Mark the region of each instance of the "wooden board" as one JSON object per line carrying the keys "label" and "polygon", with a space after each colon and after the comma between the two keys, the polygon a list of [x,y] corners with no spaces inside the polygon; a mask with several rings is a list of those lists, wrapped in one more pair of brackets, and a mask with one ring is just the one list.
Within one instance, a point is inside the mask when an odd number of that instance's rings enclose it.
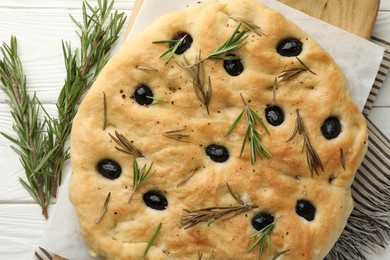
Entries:
{"label": "wooden board", "polygon": [[380,3],[380,0],[277,0],[279,1],[319,19],[353,33],[367,39],[370,38],[376,19]]}
{"label": "wooden board", "polygon": [[[376,19],[380,4],[380,0],[277,0],[283,3],[312,16],[350,32],[367,39],[370,38]],[[144,0],[135,0],[133,11],[129,21],[127,32],[129,31],[140,8]]]}

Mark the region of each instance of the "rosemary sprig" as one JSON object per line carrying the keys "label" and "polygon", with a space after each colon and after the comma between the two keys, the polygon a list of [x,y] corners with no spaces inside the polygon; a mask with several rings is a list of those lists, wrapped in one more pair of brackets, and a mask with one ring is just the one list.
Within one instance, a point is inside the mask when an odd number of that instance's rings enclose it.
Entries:
{"label": "rosemary sprig", "polygon": [[121,147],[115,147],[117,150],[134,156],[137,157],[144,157],[144,156],[140,150],[133,145],[131,141],[128,140],[125,136],[121,134],[117,131],[115,131],[115,133],[116,137],[115,137],[109,133],[109,136]]}
{"label": "rosemary sprig", "polygon": [[184,139],[184,138],[189,137],[189,134],[184,133],[180,133],[187,129],[184,127],[183,129],[168,131],[162,135],[168,138],[172,138],[171,139],[183,142],[189,143],[189,141]]}
{"label": "rosemary sprig", "polygon": [[259,245],[259,253],[258,258],[259,260],[261,256],[266,247],[270,248],[270,234],[272,231],[275,225],[276,221],[272,222],[274,223],[271,223],[262,229],[254,233],[248,237],[249,239],[254,238],[256,239],[252,242],[252,244],[247,248],[247,252],[251,251],[252,249],[258,245]]}
{"label": "rosemary sprig", "polygon": [[39,120],[38,116],[40,108],[38,99],[34,93],[32,98],[28,95],[26,87],[26,77],[24,74],[22,64],[17,52],[17,40],[15,36],[11,36],[10,45],[4,43],[0,48],[3,58],[0,62],[0,88],[8,97],[7,103],[11,109],[11,114],[14,120],[13,129],[18,137],[14,138],[4,133],[0,133],[18,147],[12,146],[10,147],[18,154],[26,175],[27,181],[19,178],[20,183],[29,193],[36,203],[40,205],[42,209],[42,213],[47,220],[48,216],[47,208],[50,202],[50,193],[52,178],[52,174],[47,166],[49,160],[57,147],[49,148],[47,145],[47,141],[42,129],[46,128],[46,123]]}
{"label": "rosemary sprig", "polygon": [[153,163],[151,163],[148,169],[146,169],[147,165],[146,164],[140,169],[136,160],[137,159],[133,159],[133,183],[132,192],[128,201],[128,203],[130,203],[133,196],[137,189],[152,176],[155,172],[156,171],[151,172],[151,169],[153,165]]}
{"label": "rosemary sprig", "polygon": [[324,167],[318,154],[312,145],[310,141],[310,140],[306,126],[303,119],[300,115],[298,110],[296,110],[297,114],[297,117],[295,126],[294,131],[290,138],[286,141],[288,142],[295,138],[296,134],[302,135],[304,139],[302,151],[305,150],[306,152],[306,157],[310,172],[313,176],[313,172],[316,172],[317,176],[318,174],[318,170],[316,169],[320,168],[323,172],[324,171]]}
{"label": "rosemary sprig", "polygon": [[247,40],[249,30],[247,29],[240,30],[242,23],[240,22],[237,27],[232,34],[224,44],[223,44],[207,57],[207,59],[218,59],[227,60],[238,59],[238,57],[234,56],[223,56],[228,52],[233,52],[243,47],[246,43],[246,38]]}
{"label": "rosemary sprig", "polygon": [[268,35],[261,29],[261,27],[257,25],[252,22],[240,17],[229,17],[232,19],[237,22],[241,22],[244,27],[260,36],[264,35]]}
{"label": "rosemary sprig", "polygon": [[211,79],[212,78],[208,77],[207,88],[205,86],[205,74],[204,67],[201,61],[201,53],[200,51],[196,58],[194,67],[190,62],[185,56],[183,57],[184,63],[178,64],[190,77],[192,82],[194,91],[196,95],[201,102],[201,103],[205,105],[208,115],[209,113],[209,106],[212,92]]}
{"label": "rosemary sprig", "polygon": [[50,125],[48,128],[48,135],[55,140],[53,143],[57,148],[52,159],[51,169],[55,176],[52,185],[52,196],[56,197],[57,186],[61,184],[62,167],[67,158],[69,158],[69,150],[64,148],[66,141],[70,134],[73,119],[77,111],[77,103],[82,95],[88,90],[110,57],[110,49],[119,37],[119,33],[123,26],[126,18],[124,13],[118,13],[118,11],[111,13],[115,1],[111,1],[109,5],[107,0],[97,0],[98,7],[92,7],[88,2],[84,1],[82,5],[83,18],[82,23],[77,21],[71,16],[70,16],[73,21],[79,28],[81,32],[77,32],[80,42],[80,49],[73,51],[70,43],[63,42],[62,46],[67,76],[63,87],[57,100],[58,120],[47,116],[45,121]]}
{"label": "rosemary sprig", "polygon": [[316,73],[310,69],[297,57],[296,58],[298,61],[302,66],[303,67],[293,69],[283,70],[278,76],[279,79],[280,77],[280,82],[287,81],[293,79],[297,77],[302,73],[308,71],[314,75],[316,75]]}
{"label": "rosemary sprig", "polygon": [[[88,2],[84,2],[82,6],[83,18],[81,23],[72,18],[81,31],[78,35],[80,39],[80,49],[73,51],[70,43],[63,42],[62,46],[66,71],[66,79],[57,101],[58,118],[51,117],[45,110],[35,95],[31,98],[27,95],[25,78],[20,60],[17,54],[16,37],[11,37],[11,46],[3,45],[2,51],[4,56],[1,66],[1,72],[2,90],[11,95],[9,103],[14,112],[15,124],[14,129],[20,140],[13,138],[9,139],[19,146],[20,150],[13,148],[18,153],[26,174],[27,182],[20,179],[22,185],[42,208],[42,214],[47,218],[47,206],[50,202],[51,196],[56,197],[57,188],[61,183],[62,170],[65,161],[69,159],[69,149],[65,149],[65,144],[70,134],[73,118],[77,110],[77,103],[82,95],[87,91],[100,71],[109,59],[111,47],[118,38],[119,33],[125,21],[124,13],[112,12],[114,2],[108,4],[106,0],[97,0],[98,6],[94,8]],[[39,110],[38,103],[45,114],[45,118],[42,122],[37,117]],[[12,89],[9,93],[8,88]]]}
{"label": "rosemary sprig", "polygon": [[142,260],[144,260],[150,248],[154,242],[154,241],[156,238],[162,226],[162,223],[160,223],[157,227],[154,233],[150,239],[145,249],[144,253],[142,257]]}
{"label": "rosemary sprig", "polygon": [[251,164],[253,165],[256,161],[257,155],[261,159],[264,157],[268,158],[272,158],[272,156],[261,141],[260,135],[255,128],[258,122],[266,131],[269,134],[268,130],[262,120],[257,114],[257,113],[250,108],[246,103],[241,93],[241,97],[244,104],[244,109],[239,115],[225,134],[225,136],[229,135],[237,125],[241,119],[244,114],[245,116],[245,121],[247,126],[247,130],[242,144],[240,154],[241,158],[247,141],[249,140],[250,146],[250,150]]}
{"label": "rosemary sprig", "polygon": [[228,219],[236,216],[258,207],[259,206],[253,205],[248,205],[244,203],[241,199],[237,201],[237,195],[234,194],[228,184],[227,186],[229,191],[232,196],[240,205],[238,206],[214,207],[203,208],[194,210],[183,210],[188,213],[182,217],[181,222],[182,226],[186,229],[190,228],[200,223],[204,222],[208,223],[208,226],[217,220],[223,218]]}
{"label": "rosemary sprig", "polygon": [[240,22],[230,37],[220,46],[205,58],[197,61],[193,64],[189,65],[190,67],[198,65],[198,64],[203,62],[208,59],[232,60],[239,59],[239,57],[235,56],[226,56],[225,54],[229,52],[233,52],[243,47],[247,42],[245,40],[249,37],[248,32],[250,31],[246,28],[240,31],[240,28],[242,24],[242,22]]}
{"label": "rosemary sprig", "polygon": [[169,43],[171,46],[168,50],[163,53],[159,58],[161,58],[166,55],[168,54],[168,56],[165,61],[165,63],[166,65],[173,56],[177,50],[178,48],[182,43],[187,35],[185,35],[179,39],[165,40],[154,41],[151,43],[156,44],[160,44]]}
{"label": "rosemary sprig", "polygon": [[106,198],[101,211],[99,216],[95,223],[96,224],[98,224],[100,222],[104,215],[106,211],[110,198],[111,192],[109,192]]}

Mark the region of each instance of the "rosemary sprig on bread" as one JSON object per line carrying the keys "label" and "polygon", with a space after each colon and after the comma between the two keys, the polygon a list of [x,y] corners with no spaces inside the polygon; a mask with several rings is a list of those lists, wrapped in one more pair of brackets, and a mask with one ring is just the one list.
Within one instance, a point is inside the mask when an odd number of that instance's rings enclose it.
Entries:
{"label": "rosemary sprig on bread", "polygon": [[195,66],[203,62],[208,59],[231,60],[240,59],[236,56],[232,55],[225,55],[227,54],[238,50],[243,47],[247,43],[246,40],[249,36],[248,33],[250,30],[246,28],[240,31],[241,26],[243,22],[240,22],[229,38],[221,45],[215,50],[205,58],[197,61],[193,64],[189,65],[190,66]]}
{"label": "rosemary sprig on bread", "polygon": [[251,165],[255,164],[257,156],[258,157],[263,160],[263,157],[270,158],[273,156],[271,154],[264,145],[261,140],[260,134],[255,128],[258,122],[265,130],[269,135],[269,133],[262,119],[258,116],[256,112],[249,107],[241,94],[241,97],[244,104],[244,109],[239,115],[225,134],[225,136],[229,135],[238,124],[244,114],[245,116],[245,121],[247,126],[247,130],[244,137],[241,148],[240,153],[240,157],[242,157],[244,149],[248,140],[250,144],[250,151]]}
{"label": "rosemary sprig on bread", "polygon": [[272,231],[275,225],[276,221],[274,221],[262,229],[254,233],[248,237],[250,239],[255,238],[255,239],[252,243],[247,249],[247,252],[251,251],[252,249],[258,245],[259,245],[259,251],[258,258],[259,260],[261,256],[266,247],[270,247],[270,234]]}
{"label": "rosemary sprig on bread", "polygon": [[199,51],[199,55],[196,56],[195,65],[196,66],[192,66],[189,60],[185,56],[183,57],[184,63],[178,64],[186,73],[190,76],[194,91],[197,97],[206,108],[208,115],[209,113],[209,106],[211,99],[212,93],[212,89],[211,80],[210,76],[208,77],[207,86],[206,88],[204,65],[200,62],[201,60],[201,54]]}
{"label": "rosemary sprig on bread", "polygon": [[234,206],[211,207],[192,210],[183,210],[188,213],[182,217],[181,222],[182,226],[186,229],[190,228],[200,223],[204,222],[210,225],[217,220],[222,219],[228,219],[239,215],[253,209],[259,207],[256,205],[249,205],[245,203],[232,191],[231,187],[227,184],[228,191],[232,196],[240,205]]}
{"label": "rosemary sprig on bread", "polygon": [[170,46],[167,51],[166,51],[162,54],[161,54],[160,58],[165,57],[163,56],[168,55],[165,61],[165,65],[166,64],[168,63],[184,40],[186,36],[186,35],[179,39],[165,40],[154,41],[151,43],[156,44],[158,44],[169,43],[169,47]]}
{"label": "rosemary sprig on bread", "polygon": [[154,170],[153,172],[151,171],[153,164],[152,162],[148,168],[146,163],[142,168],[139,168],[138,164],[136,160],[137,159],[133,159],[133,183],[132,192],[128,202],[130,203],[131,200],[134,194],[139,187],[151,177],[155,172]]}

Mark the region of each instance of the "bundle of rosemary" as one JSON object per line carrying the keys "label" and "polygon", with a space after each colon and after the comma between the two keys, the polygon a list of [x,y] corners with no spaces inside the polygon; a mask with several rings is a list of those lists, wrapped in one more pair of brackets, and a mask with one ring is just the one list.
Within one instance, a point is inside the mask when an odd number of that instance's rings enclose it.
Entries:
{"label": "bundle of rosemary", "polygon": [[[46,112],[35,93],[31,96],[27,93],[26,80],[23,70],[22,64],[17,52],[17,42],[16,37],[12,36],[9,46],[5,43],[0,47],[3,57],[0,61],[0,88],[5,92],[9,99],[7,101],[11,109],[11,113],[15,121],[13,127],[17,137],[13,137],[4,133],[0,133],[16,146],[10,146],[19,156],[26,175],[26,181],[20,178],[20,182],[36,202],[41,206],[43,215],[48,218],[48,206],[52,197],[56,197],[58,187],[61,183],[62,170],[65,162],[70,156],[66,142],[70,134],[73,119],[77,111],[77,104],[81,97],[90,87],[110,57],[110,49],[117,40],[126,19],[125,13],[113,12],[114,1],[109,3],[105,0],[97,0],[97,7],[93,7],[86,0],[82,5],[82,21],[80,22],[70,16],[79,29],[80,48],[73,50],[70,42],[63,42],[62,47],[65,62],[66,76],[65,82],[57,101],[58,118],[52,117]],[[43,121],[37,117],[41,110],[45,115]]]}

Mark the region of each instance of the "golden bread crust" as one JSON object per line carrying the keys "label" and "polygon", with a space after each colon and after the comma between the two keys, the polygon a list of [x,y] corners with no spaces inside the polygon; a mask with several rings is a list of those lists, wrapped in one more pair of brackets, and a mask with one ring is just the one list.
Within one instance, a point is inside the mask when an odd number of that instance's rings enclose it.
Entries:
{"label": "golden bread crust", "polygon": [[[147,255],[147,259],[198,259],[200,254],[207,258],[212,255],[213,259],[258,259],[258,246],[247,253],[247,248],[254,240],[247,237],[256,231],[250,221],[259,212],[269,212],[276,221],[270,236],[270,247],[265,249],[261,259],[268,259],[286,250],[278,259],[322,259],[329,251],[341,233],[353,207],[350,186],[366,150],[367,131],[364,117],[350,98],[348,85],[341,71],[327,52],[305,33],[278,13],[254,1],[233,0],[229,1],[209,1],[193,5],[179,12],[163,16],[141,34],[125,44],[106,66],[81,104],[72,129],[71,148],[72,178],[70,188],[70,198],[77,211],[82,232],[92,255],[98,255],[108,259],[141,259],[149,240],[160,222],[162,227]],[[204,58],[230,37],[237,25],[236,17],[242,17],[260,26],[265,36],[249,31],[246,45],[234,52],[241,60],[245,70],[238,76],[232,78],[223,67],[223,61],[209,59],[203,62],[206,78],[210,77],[212,92],[208,114],[205,107],[196,96],[191,79],[179,65],[183,62],[183,55],[175,55],[166,65],[160,56],[167,48],[167,44],[152,44],[153,41],[170,39],[179,32],[186,32],[192,36],[193,43],[184,56],[193,63],[200,50]],[[247,127],[243,118],[229,135],[224,135],[244,108],[241,95],[249,107],[263,119],[269,133],[260,125],[255,126],[264,145],[273,156],[269,159],[259,159],[251,165],[248,141],[241,158],[240,152]],[[240,205],[229,192],[227,183],[246,205],[256,205],[245,213],[226,219],[219,219],[209,225],[204,222],[189,228],[184,228],[182,220],[187,210]],[[118,145],[109,134],[115,137],[115,131],[123,135],[146,156],[136,160],[140,166],[153,164],[154,175],[137,189],[129,203],[133,181],[133,157],[116,149]],[[299,59],[279,55],[275,49],[280,40],[294,36],[304,44]],[[138,105],[134,98],[134,91],[141,83],[152,87],[154,97],[168,100],[160,104],[151,106]],[[118,179],[110,180],[99,174],[96,166],[100,160],[113,159],[121,165],[122,173]],[[156,210],[145,206],[142,195],[151,190],[158,190],[168,199],[166,210]],[[330,116],[338,117],[343,131],[335,138],[328,141],[321,133],[322,123]],[[229,152],[229,159],[222,163],[213,162],[204,150],[211,144],[223,145]],[[278,126],[272,126],[265,119],[265,109],[271,105],[281,106],[285,115],[284,122]],[[296,203],[302,199],[310,201],[316,209],[314,220],[309,221],[296,214]],[[312,72],[306,70],[291,80],[283,81],[278,77],[284,70],[302,68],[301,60]],[[324,170],[318,165],[310,171],[307,159],[308,140],[320,159]],[[164,132],[183,130],[185,142],[165,137]],[[306,137],[299,133],[293,136],[298,118],[304,121]],[[109,192],[110,198],[101,220],[97,221]],[[104,95],[107,107],[107,125],[104,130]],[[196,172],[187,182],[177,185],[192,171]],[[159,71],[136,69],[140,65],[153,67]],[[275,77],[278,83],[274,89]]]}

